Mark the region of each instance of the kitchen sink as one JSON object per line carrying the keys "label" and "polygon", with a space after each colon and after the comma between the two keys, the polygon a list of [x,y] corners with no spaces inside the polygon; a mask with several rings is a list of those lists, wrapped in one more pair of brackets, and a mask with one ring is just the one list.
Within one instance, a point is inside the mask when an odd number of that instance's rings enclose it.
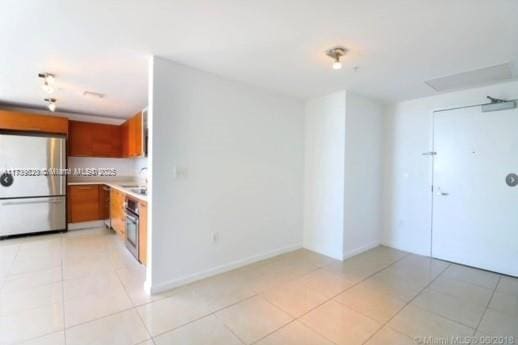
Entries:
{"label": "kitchen sink", "polygon": [[147,195],[147,188],[130,188],[129,190],[134,193],[142,195]]}

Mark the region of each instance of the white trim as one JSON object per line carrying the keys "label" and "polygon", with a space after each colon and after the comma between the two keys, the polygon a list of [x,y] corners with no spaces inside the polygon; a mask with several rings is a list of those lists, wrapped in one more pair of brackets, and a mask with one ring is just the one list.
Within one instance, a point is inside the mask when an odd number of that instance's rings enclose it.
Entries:
{"label": "white trim", "polygon": [[334,253],[330,251],[323,250],[314,246],[310,245],[304,245],[303,248],[307,249],[313,252],[326,256],[330,257],[337,260],[342,260],[343,258],[343,254],[342,252],[338,253]]}
{"label": "white trim", "polygon": [[381,244],[379,243],[381,242],[377,241],[364,246],[362,246],[344,253],[342,260],[345,260],[349,258],[364,252],[371,249],[378,247]]}
{"label": "white trim", "polygon": [[415,250],[415,248],[411,246],[402,246],[395,242],[391,241],[382,241],[381,245],[395,249],[418,255],[427,257],[431,257],[429,251],[423,251]]}
{"label": "white trim", "polygon": [[190,283],[206,278],[229,271],[260,261],[302,248],[302,243],[299,243],[281,248],[262,254],[256,255],[243,259],[238,260],[222,265],[214,267],[208,270],[191,274],[156,285],[148,284],[147,280],[144,287],[152,294],[156,294]]}
{"label": "white trim", "polygon": [[87,229],[94,228],[105,227],[105,221],[103,220],[97,220],[99,221],[94,221],[75,223],[69,223],[68,226],[68,230],[74,230]]}

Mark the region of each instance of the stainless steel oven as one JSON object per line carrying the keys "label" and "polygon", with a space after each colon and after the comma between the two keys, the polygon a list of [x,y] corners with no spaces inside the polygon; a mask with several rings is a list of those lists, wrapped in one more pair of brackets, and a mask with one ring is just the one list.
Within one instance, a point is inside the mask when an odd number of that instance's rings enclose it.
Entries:
{"label": "stainless steel oven", "polygon": [[127,248],[135,257],[138,261],[139,253],[139,211],[138,202],[127,197],[125,205],[126,221],[126,238],[125,243]]}

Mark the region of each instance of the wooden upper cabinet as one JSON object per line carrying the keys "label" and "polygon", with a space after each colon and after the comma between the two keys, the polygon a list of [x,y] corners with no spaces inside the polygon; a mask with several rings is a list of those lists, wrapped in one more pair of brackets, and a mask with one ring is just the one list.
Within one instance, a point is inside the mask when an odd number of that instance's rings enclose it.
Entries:
{"label": "wooden upper cabinet", "polygon": [[122,132],[120,126],[76,121],[70,121],[69,146],[69,156],[86,157],[112,157],[116,158],[122,156]]}
{"label": "wooden upper cabinet", "polygon": [[144,156],[144,132],[143,113],[139,112],[126,121],[121,126],[86,122],[74,121],[69,121],[69,156],[82,157],[92,157],[133,158]]}
{"label": "wooden upper cabinet", "polygon": [[129,121],[125,121],[121,126],[121,149],[122,157],[130,157],[130,147],[129,142],[130,144],[129,133],[130,135],[129,126]]}
{"label": "wooden upper cabinet", "polygon": [[132,152],[136,158],[144,155],[143,136],[144,136],[143,127],[143,117],[141,111],[132,118],[132,124],[133,124],[131,128],[133,132],[133,136],[132,140],[133,144],[133,150]]}
{"label": "wooden upper cabinet", "polygon": [[69,128],[68,124],[69,122],[67,118],[55,116],[40,115],[31,113],[6,110],[0,110],[0,129],[7,130],[38,132],[50,133],[67,134]]}
{"label": "wooden upper cabinet", "polygon": [[144,138],[143,125],[143,116],[141,111],[129,119],[121,126],[122,134],[122,152],[124,157],[132,157],[130,158],[140,157],[144,155],[144,143],[143,136]]}

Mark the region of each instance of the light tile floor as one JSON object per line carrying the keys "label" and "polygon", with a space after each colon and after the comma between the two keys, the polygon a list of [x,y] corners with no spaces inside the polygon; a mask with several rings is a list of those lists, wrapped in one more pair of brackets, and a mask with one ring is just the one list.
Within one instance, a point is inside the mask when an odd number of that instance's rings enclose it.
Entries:
{"label": "light tile floor", "polygon": [[0,344],[63,345],[175,345],[237,345],[248,344],[271,345],[339,345],[343,344],[394,345],[416,344],[416,338],[436,337],[435,344],[448,336],[518,336],[518,279],[469,268],[407,253],[381,246],[341,262],[302,249],[257,263],[154,296],[147,296],[143,287],[145,271],[126,250],[119,238],[107,230],[99,229],[19,239],[0,241]]}

